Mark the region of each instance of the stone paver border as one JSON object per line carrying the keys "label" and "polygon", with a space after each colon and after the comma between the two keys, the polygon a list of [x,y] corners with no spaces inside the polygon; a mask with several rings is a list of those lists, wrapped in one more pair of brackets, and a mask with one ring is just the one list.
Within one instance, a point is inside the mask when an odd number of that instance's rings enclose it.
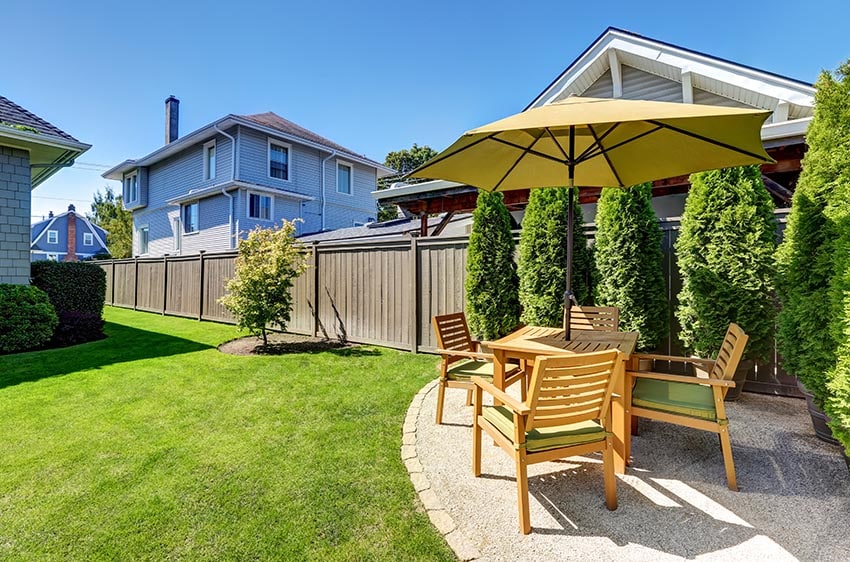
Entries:
{"label": "stone paver border", "polygon": [[425,385],[414,397],[408,409],[402,429],[403,433],[401,451],[401,457],[408,471],[411,480],[421,502],[432,523],[441,534],[459,559],[465,562],[479,559],[481,554],[471,541],[460,530],[437,496],[418,458],[416,446],[417,434],[416,430],[422,410],[421,406],[426,395],[437,387],[438,380],[434,380]]}

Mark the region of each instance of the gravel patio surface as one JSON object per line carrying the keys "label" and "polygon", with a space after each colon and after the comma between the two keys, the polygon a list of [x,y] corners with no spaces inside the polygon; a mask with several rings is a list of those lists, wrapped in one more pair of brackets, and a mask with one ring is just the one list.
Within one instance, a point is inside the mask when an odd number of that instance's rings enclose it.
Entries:
{"label": "gravel patio surface", "polygon": [[438,527],[452,531],[446,537],[462,560],[573,560],[759,560],[850,561],[850,474],[837,448],[816,439],[803,400],[744,393],[738,402],[727,403],[739,492],[728,491],[718,438],[712,433],[641,419],[641,434],[632,440],[632,465],[618,481],[619,508],[612,513],[605,508],[601,456],[589,456],[529,466],[529,481],[532,533],[526,537],[518,531],[515,468],[508,455],[484,436],[481,478],[474,478],[471,469],[471,407],[465,406],[465,390],[447,389],[443,426],[435,426],[436,386],[432,383],[415,398],[407,419],[415,422],[415,435],[405,435],[409,451],[415,450],[418,474],[410,475]]}

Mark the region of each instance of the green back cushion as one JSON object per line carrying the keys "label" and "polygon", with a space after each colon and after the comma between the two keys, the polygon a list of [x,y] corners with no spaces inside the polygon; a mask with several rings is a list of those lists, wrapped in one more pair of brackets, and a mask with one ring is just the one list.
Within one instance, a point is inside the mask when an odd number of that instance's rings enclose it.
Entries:
{"label": "green back cushion", "polygon": [[653,379],[638,378],[633,390],[632,403],[636,406],[708,420],[716,421],[716,414],[714,406],[714,397],[711,387],[704,385],[664,381]]}
{"label": "green back cushion", "polygon": [[[600,424],[594,421],[586,421],[573,424],[544,428],[536,428],[526,433],[526,451],[533,452],[604,440],[606,436],[604,429]],[[514,431],[513,412],[504,406],[485,406],[482,413],[484,418],[491,423],[502,433],[513,441]]]}

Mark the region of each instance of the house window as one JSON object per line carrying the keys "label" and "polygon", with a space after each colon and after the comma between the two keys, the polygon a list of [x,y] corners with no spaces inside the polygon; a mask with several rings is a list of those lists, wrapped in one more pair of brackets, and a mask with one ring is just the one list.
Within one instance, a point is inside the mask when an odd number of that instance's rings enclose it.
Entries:
{"label": "house window", "polygon": [[337,190],[339,193],[352,194],[352,187],[353,167],[347,163],[337,162]]}
{"label": "house window", "polygon": [[254,193],[249,193],[248,216],[253,219],[264,220],[272,220],[272,198],[271,196]]}
{"label": "house window", "polygon": [[139,194],[138,185],[138,173],[134,173],[129,175],[125,177],[124,184],[126,200],[133,203],[138,201]]}
{"label": "house window", "polygon": [[58,230],[48,230],[47,233],[47,243],[50,244],[58,244]]}
{"label": "house window", "polygon": [[139,254],[149,254],[149,226],[143,226],[139,228]]}
{"label": "house window", "polygon": [[182,210],[183,231],[188,234],[198,232],[199,228],[199,204],[196,200],[195,202],[183,205]]}
{"label": "house window", "polygon": [[207,180],[214,179],[216,174],[216,145],[214,140],[205,144],[203,149],[204,161],[204,179]]}
{"label": "house window", "polygon": [[91,233],[83,233],[83,245],[86,246],[93,246],[94,243],[93,238],[93,234]]}
{"label": "house window", "polygon": [[48,253],[47,256],[47,260],[52,261],[58,261],[58,254],[52,253]]}
{"label": "house window", "polygon": [[277,142],[269,139],[269,177],[285,180],[289,181],[289,160],[290,146]]}

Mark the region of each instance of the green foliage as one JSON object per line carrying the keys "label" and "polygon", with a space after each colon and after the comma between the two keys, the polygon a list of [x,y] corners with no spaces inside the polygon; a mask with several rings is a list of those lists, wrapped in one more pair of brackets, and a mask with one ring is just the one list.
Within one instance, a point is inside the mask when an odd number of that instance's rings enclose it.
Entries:
{"label": "green foliage", "polygon": [[[383,164],[398,171],[398,175],[389,176],[378,179],[377,190],[389,189],[393,182],[400,181],[400,177],[412,171],[438,154],[437,152],[428,146],[418,146],[415,142],[410,149],[404,149],[388,153]],[[397,217],[397,209],[395,205],[378,203],[378,222],[382,221],[391,220]]]}
{"label": "green foliage", "polygon": [[668,305],[665,279],[663,269],[662,232],[651,203],[652,185],[648,183],[624,189],[614,188],[604,188],[597,205],[596,223],[597,229],[594,247],[595,262],[599,277],[595,287],[597,305],[604,306],[614,306],[620,309],[620,330],[639,332],[638,350],[653,350],[668,331]]}
{"label": "green foliage", "polygon": [[824,73],[817,83],[815,114],[807,139],[809,150],[803,163],[803,171],[807,181],[817,181],[828,204],[825,210],[827,235],[836,236],[831,252],[833,264],[829,289],[830,307],[830,342],[838,343],[835,365],[826,372],[825,393],[822,397],[824,410],[832,418],[831,429],[850,455],[850,60],[837,70],[835,77]]}
{"label": "green foliage", "polygon": [[39,130],[33,127],[20,124],[17,124],[4,121],[0,121],[0,126],[2,126],[18,130],[32,133],[36,134],[40,134]]}
{"label": "green foliage", "polygon": [[91,205],[92,214],[87,217],[94,223],[108,232],[107,245],[112,257],[116,259],[128,258],[132,256],[133,223],[132,212],[124,209],[121,194],[116,196],[110,186],[105,186],[105,192],[102,196],[98,190]]}
{"label": "green foliage", "polygon": [[716,357],[729,323],[736,322],[749,336],[746,357],[765,358],[773,344],[775,311],[772,294],[775,269],[773,256],[776,248],[776,223],[773,203],[763,184],[760,170],[756,165],[703,172],[690,176],[691,186],[681,223],[681,232],[675,248],[683,284],[676,313],[682,328],[680,336],[685,348],[703,357]]}
{"label": "green foliage", "polygon": [[66,262],[38,261],[31,264],[32,284],[46,292],[57,314],[59,323],[54,332],[50,347],[62,347],[99,339],[104,337],[102,316],[105,299],[106,275],[102,268],[90,262]]}
{"label": "green foliage", "polygon": [[39,347],[49,341],[58,323],[56,312],[50,302],[46,293],[36,287],[23,285],[0,284],[0,354],[13,353]]}
{"label": "green foliage", "polygon": [[[559,327],[563,321],[563,298],[566,282],[569,189],[564,187],[531,189],[523,220],[519,249],[520,302],[522,306],[521,322],[531,325]],[[577,190],[575,190],[572,290],[580,304],[591,304],[590,280],[593,276],[593,260],[583,228],[583,215],[577,201]]]}
{"label": "green foliage", "polygon": [[[841,288],[830,291],[830,281],[846,259],[846,234],[838,226],[850,176],[850,80],[846,65],[839,69],[838,80],[824,71],[816,82],[815,113],[807,133],[808,149],[802,163],[802,171],[796,187],[784,240],[777,253],[777,291],[782,307],[779,316],[778,344],[785,369],[799,379],[820,404],[824,403],[827,393],[827,373],[835,366],[837,338],[842,332]],[[829,325],[830,310],[838,324]],[[831,201],[837,202],[832,210],[828,210]],[[839,288],[844,283],[837,277]],[[836,249],[836,238],[840,238]]]}
{"label": "green foliage", "polygon": [[503,202],[503,194],[479,191],[468,248],[467,261],[467,275],[465,283],[468,322],[471,332],[482,339],[496,339],[510,333],[518,324],[519,307],[518,292],[518,280],[514,256],[515,245],[510,228],[510,216]]}
{"label": "green foliage", "polygon": [[248,233],[247,237],[239,241],[238,256],[235,266],[235,275],[227,284],[227,294],[219,301],[237,317],[239,329],[247,330],[253,335],[261,335],[266,346],[268,325],[275,324],[283,331],[290,319],[292,304],[291,288],[295,280],[307,267],[305,258],[295,238],[295,222],[283,220],[281,227],[269,228],[257,227]]}

